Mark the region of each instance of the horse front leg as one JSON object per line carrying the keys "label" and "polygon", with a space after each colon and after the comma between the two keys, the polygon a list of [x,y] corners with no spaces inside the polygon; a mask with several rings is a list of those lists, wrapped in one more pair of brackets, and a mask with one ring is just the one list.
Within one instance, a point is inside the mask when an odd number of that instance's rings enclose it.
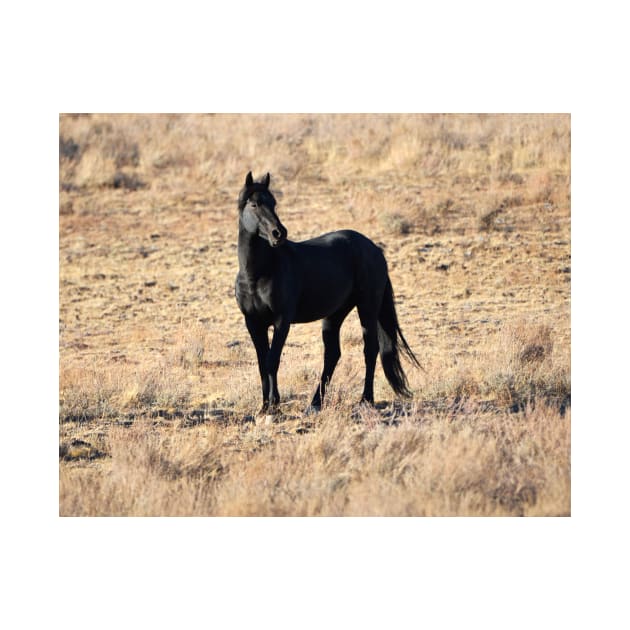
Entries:
{"label": "horse front leg", "polygon": [[277,373],[279,368],[280,358],[290,327],[290,318],[284,318],[275,324],[270,348],[266,358],[266,369],[268,377],[270,396],[269,401],[272,406],[278,405],[280,400],[277,381]]}
{"label": "horse front leg", "polygon": [[262,390],[262,396],[263,402],[259,413],[265,413],[269,407],[270,397],[270,381],[267,369],[267,359],[269,351],[268,327],[252,318],[246,318],[246,325],[256,351]]}

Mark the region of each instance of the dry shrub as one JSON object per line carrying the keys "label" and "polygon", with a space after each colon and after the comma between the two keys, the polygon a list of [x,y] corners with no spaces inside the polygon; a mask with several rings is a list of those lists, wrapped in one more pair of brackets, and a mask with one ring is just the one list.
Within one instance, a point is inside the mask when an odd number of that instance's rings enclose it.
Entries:
{"label": "dry shrub", "polygon": [[513,409],[522,408],[537,401],[544,401],[548,404],[556,406],[563,412],[570,403],[571,386],[570,379],[570,358],[562,351],[554,352],[553,333],[551,327],[545,324],[530,324],[521,322],[512,327],[509,327],[502,332],[499,350],[503,352],[503,356],[497,356],[496,370],[489,380],[490,390],[495,393],[500,404]]}
{"label": "dry shrub", "polygon": [[208,345],[209,334],[205,326],[197,323],[185,328],[184,327],[179,331],[170,356],[170,361],[173,365],[182,367],[187,370],[195,370],[202,366],[207,362],[206,355],[206,349]]}
{"label": "dry shrub", "polygon": [[489,163],[491,180],[497,184],[521,185],[531,170],[551,172],[566,170],[570,143],[570,132],[562,116],[543,116],[427,115],[348,114],[334,115],[223,115],[209,116],[181,115],[93,115],[81,118],[60,116],[60,158],[63,166],[60,179],[80,185],[97,184],[111,177],[117,169],[124,168],[141,177],[164,177],[166,173],[181,174],[219,186],[242,176],[243,164],[256,164],[258,147],[265,146],[266,169],[287,180],[314,180],[325,174],[335,185],[366,171],[377,175],[399,170],[417,173],[418,179],[456,176],[479,180],[489,175],[485,166]]}
{"label": "dry shrub", "polygon": [[220,477],[226,471],[222,459],[222,439],[218,427],[211,425],[195,433],[195,440],[189,439],[176,424],[165,430],[156,430],[150,423],[139,421],[127,430],[118,430],[113,433],[110,447],[113,466],[120,471],[138,469],[149,475],[167,480],[176,480],[182,478],[193,480],[211,481]]}
{"label": "dry shrub", "polygon": [[537,324],[521,321],[513,325],[507,325],[488,338],[485,348],[480,352],[462,359],[449,369],[442,369],[442,378],[430,380],[421,393],[430,401],[450,401],[455,404],[462,404],[466,401],[491,402],[500,408],[515,411],[524,409],[528,405],[542,403],[558,408],[563,414],[571,403],[570,358],[562,345],[554,346],[552,328],[546,324]]}
{"label": "dry shrub", "polygon": [[111,418],[121,415],[150,413],[159,409],[181,408],[189,402],[189,392],[185,375],[181,371],[176,376],[165,364],[140,366],[98,364],[88,368],[62,369],[60,373],[60,420],[65,421],[84,421],[99,418]]}
{"label": "dry shrub", "polygon": [[[108,457],[107,473],[99,476],[78,476],[75,469],[65,470],[60,479],[60,497],[61,513],[69,515],[123,515],[130,516],[207,514],[212,509],[211,489],[214,482],[226,473],[226,452],[222,447],[221,432],[211,426],[194,432],[194,438],[176,425],[159,430],[150,422],[137,421],[129,428],[116,427],[110,432],[106,445]],[[80,510],[74,491],[83,492]]]}
{"label": "dry shrub", "polygon": [[[278,487],[287,488],[286,479],[291,476],[292,500],[283,508],[286,513],[295,513],[296,503],[305,514],[348,514],[363,515],[396,514],[403,515],[483,513],[488,514],[523,513],[535,504],[543,483],[538,466],[519,460],[519,467],[514,467],[512,451],[518,444],[504,440],[501,444],[485,435],[481,437],[471,425],[460,427],[441,417],[420,427],[413,423],[398,427],[381,427],[375,430],[351,432],[337,419],[336,432],[329,427],[313,437],[309,448],[294,460],[301,463],[289,476],[287,469],[277,481]],[[274,508],[278,509],[278,491],[274,496]],[[304,470],[304,460],[312,463],[308,470]],[[256,508],[266,513],[264,503]],[[325,488],[327,496],[322,496],[321,488]],[[310,495],[314,492],[319,502]]]}
{"label": "dry shrub", "polygon": [[59,411],[61,420],[85,420],[96,418],[108,417],[115,414],[117,410],[116,399],[120,393],[119,383],[113,372],[94,367],[90,369],[86,368],[64,369],[62,365],[60,372],[60,407]]}
{"label": "dry shrub", "polygon": [[134,371],[133,375],[129,375],[126,384],[119,397],[120,404],[123,409],[132,409],[141,412],[147,410],[169,408],[181,408],[188,401],[188,390],[183,372],[177,375],[164,366],[156,366],[144,370]]}
{"label": "dry shrub", "polygon": [[481,515],[570,514],[570,413],[561,416],[557,410],[541,404],[516,414],[476,412],[455,416],[449,413],[427,413],[416,406],[393,423],[366,422],[344,406],[326,408],[303,434],[289,431],[291,423],[279,418],[272,424],[222,426],[211,423],[185,430],[176,423],[162,428],[138,420],[130,428],[114,427],[100,447],[107,455],[104,475],[78,475],[75,468],[61,469],[60,490],[62,514],[301,516],[334,515]]}

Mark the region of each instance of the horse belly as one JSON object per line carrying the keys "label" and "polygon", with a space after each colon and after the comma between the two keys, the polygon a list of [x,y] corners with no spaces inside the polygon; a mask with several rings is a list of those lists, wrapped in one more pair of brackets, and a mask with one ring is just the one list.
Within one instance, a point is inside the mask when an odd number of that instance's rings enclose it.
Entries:
{"label": "horse belly", "polygon": [[292,322],[297,323],[302,323],[320,320],[333,314],[348,305],[351,298],[352,291],[352,287],[351,283],[334,283],[303,290],[296,306],[296,312]]}

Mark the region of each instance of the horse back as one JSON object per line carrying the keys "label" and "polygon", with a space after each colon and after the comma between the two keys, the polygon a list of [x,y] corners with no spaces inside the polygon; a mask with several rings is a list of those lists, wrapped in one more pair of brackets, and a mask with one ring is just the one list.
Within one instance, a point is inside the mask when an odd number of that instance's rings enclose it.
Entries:
{"label": "horse back", "polygon": [[341,230],[297,243],[290,243],[291,251],[291,267],[297,271],[299,288],[299,294],[294,322],[311,321],[325,317],[344,307],[356,305],[362,294],[371,286],[384,284],[387,274],[386,263],[381,249],[365,236],[352,230]]}

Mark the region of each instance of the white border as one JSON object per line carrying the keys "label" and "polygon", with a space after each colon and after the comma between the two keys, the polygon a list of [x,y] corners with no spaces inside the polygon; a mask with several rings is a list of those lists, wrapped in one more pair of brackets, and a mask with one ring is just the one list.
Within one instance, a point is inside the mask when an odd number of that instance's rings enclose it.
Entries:
{"label": "white border", "polygon": [[[627,408],[624,398],[627,367],[614,357],[627,357],[626,262],[623,252],[627,212],[628,112],[621,60],[628,59],[624,17],[607,1],[596,7],[541,1],[524,4],[450,2],[410,9],[401,2],[355,6],[331,2],[303,5],[278,2],[209,4],[203,12],[191,2],[154,6],[115,1],[88,9],[85,3],[67,2],[2,10],[4,30],[3,150],[4,196],[3,264],[8,408],[3,463],[5,498],[5,608],[1,616],[42,623],[61,621],[65,627],[130,627],[247,626],[300,627],[425,624],[429,627],[566,627],[578,622],[606,627],[625,617],[615,566],[626,567],[629,552],[620,528],[625,525]],[[573,517],[566,519],[62,519],[58,518],[56,439],[58,329],[57,116],[60,111],[559,111],[572,113],[573,139],[573,439]]]}

